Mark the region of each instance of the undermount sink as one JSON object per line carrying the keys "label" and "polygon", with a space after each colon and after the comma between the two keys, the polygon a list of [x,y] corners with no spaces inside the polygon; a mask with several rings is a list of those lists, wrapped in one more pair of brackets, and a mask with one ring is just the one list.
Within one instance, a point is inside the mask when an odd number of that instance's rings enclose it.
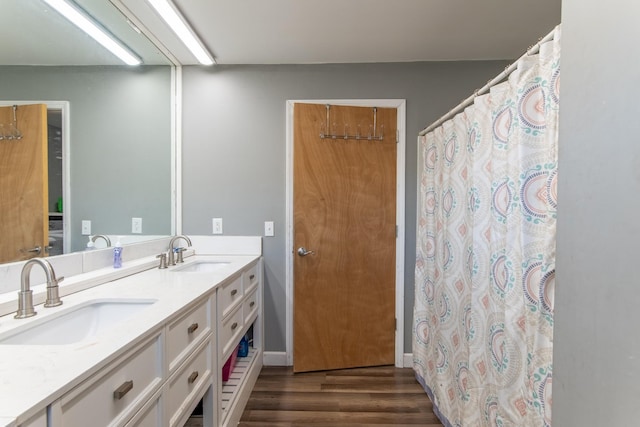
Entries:
{"label": "undermount sink", "polygon": [[176,267],[170,270],[176,272],[214,272],[219,270],[225,267],[230,264],[229,262],[211,261],[206,261],[198,261],[184,265],[185,266]]}
{"label": "undermount sink", "polygon": [[0,345],[65,345],[83,341],[107,330],[153,304],[157,300],[149,299],[101,299],[88,301],[50,316],[44,317],[28,324],[12,329],[0,337]]}

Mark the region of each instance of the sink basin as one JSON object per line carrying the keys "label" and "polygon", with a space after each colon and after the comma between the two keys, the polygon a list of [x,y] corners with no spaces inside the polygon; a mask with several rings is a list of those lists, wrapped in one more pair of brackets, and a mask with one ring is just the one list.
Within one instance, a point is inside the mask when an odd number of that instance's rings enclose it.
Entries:
{"label": "sink basin", "polygon": [[214,272],[219,270],[225,267],[230,264],[229,262],[209,261],[196,261],[196,262],[177,267],[169,271],[180,272]]}
{"label": "sink basin", "polygon": [[4,334],[4,337],[0,337],[0,345],[62,345],[71,344],[85,340],[101,333],[153,304],[157,300],[147,299],[100,299],[86,302],[50,316],[44,317],[26,325],[18,327]]}

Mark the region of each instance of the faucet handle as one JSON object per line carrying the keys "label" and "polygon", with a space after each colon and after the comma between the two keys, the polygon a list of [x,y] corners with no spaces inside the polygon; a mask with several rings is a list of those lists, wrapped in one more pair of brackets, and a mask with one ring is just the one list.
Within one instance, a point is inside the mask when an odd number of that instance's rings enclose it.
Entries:
{"label": "faucet handle", "polygon": [[66,277],[63,276],[59,277],[55,279],[57,283],[58,283],[62,282],[65,278]]}
{"label": "faucet handle", "polygon": [[173,250],[177,253],[177,258],[176,262],[179,263],[184,263],[183,254],[186,250],[186,248],[180,247]]}
{"label": "faucet handle", "polygon": [[161,269],[166,269],[167,267],[167,254],[163,252],[155,257],[160,259],[158,268]]}

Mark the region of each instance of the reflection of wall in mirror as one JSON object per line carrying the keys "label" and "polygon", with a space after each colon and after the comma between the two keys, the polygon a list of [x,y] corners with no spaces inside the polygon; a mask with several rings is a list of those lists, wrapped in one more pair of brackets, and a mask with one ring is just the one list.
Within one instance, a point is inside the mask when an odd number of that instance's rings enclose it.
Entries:
{"label": "reflection of wall in mirror", "polygon": [[[70,194],[62,201],[65,219],[68,223],[69,246],[64,252],[84,251],[87,238],[81,234],[81,220],[91,220],[94,234],[131,234],[131,217],[143,218],[145,235],[171,235],[171,68],[166,66],[144,66],[133,69],[115,66],[111,67],[50,67],[0,66],[0,93],[5,100],[35,100],[68,101],[70,110],[69,137],[71,155],[64,160],[70,164],[64,167],[70,174]],[[56,198],[51,195],[50,212]]]}

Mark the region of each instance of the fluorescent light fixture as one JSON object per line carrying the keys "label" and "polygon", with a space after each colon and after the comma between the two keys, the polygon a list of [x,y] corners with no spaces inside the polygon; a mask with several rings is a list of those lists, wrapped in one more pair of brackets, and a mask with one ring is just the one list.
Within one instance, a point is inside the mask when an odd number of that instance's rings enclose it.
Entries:
{"label": "fluorescent light fixture", "polygon": [[128,65],[140,65],[143,61],[117,41],[89,17],[80,9],[76,6],[71,4],[64,0],[43,0],[48,4],[55,9],[67,19],[86,33]]}
{"label": "fluorescent light fixture", "polygon": [[184,44],[202,65],[210,65],[214,64],[214,60],[186,23],[174,6],[169,0],[147,0],[181,40]]}

